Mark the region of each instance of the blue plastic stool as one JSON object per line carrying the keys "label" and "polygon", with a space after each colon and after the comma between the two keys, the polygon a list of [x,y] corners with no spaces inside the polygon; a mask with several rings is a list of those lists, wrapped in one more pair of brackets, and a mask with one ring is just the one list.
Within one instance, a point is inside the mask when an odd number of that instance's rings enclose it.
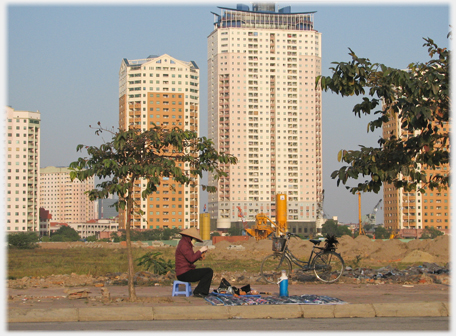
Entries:
{"label": "blue plastic stool", "polygon": [[[192,295],[192,293],[191,284],[188,282],[184,282],[176,280],[175,282],[174,280],[173,287],[172,296],[176,296],[182,294],[186,295],[186,297],[188,297]],[[185,290],[181,291],[180,289],[179,291],[179,285],[183,285],[185,286]]]}

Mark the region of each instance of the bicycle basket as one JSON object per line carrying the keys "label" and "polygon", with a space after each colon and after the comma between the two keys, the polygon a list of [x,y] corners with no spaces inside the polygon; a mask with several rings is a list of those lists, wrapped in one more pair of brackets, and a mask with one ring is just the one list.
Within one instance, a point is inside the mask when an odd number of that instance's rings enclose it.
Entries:
{"label": "bicycle basket", "polygon": [[275,252],[281,252],[284,250],[285,244],[286,239],[281,237],[273,237],[273,239],[272,250]]}

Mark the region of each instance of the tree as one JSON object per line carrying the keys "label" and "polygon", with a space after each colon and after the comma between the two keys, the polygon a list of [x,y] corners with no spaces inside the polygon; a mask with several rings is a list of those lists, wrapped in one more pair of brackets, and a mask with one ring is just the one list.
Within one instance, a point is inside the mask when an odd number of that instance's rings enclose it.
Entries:
{"label": "tree", "polygon": [[424,229],[420,238],[423,239],[433,239],[444,234],[444,233],[432,226],[431,227],[427,227]]}
{"label": "tree", "polygon": [[77,241],[81,239],[77,231],[70,227],[66,226],[61,226],[58,230],[51,234],[50,240],[54,242],[71,241]]}
{"label": "tree", "polygon": [[325,236],[328,234],[333,235],[337,237],[341,237],[343,235],[350,235],[351,237],[351,231],[347,226],[343,225],[339,225],[338,222],[332,219],[328,219],[322,226],[322,235]]}
{"label": "tree", "polygon": [[[332,172],[331,177],[337,180],[337,186],[341,182],[346,185],[349,179],[357,179],[362,176],[369,178],[353,187],[346,186],[354,195],[358,191],[378,193],[383,183],[391,183],[397,188],[402,188],[406,191],[418,190],[425,193],[424,187],[431,188],[446,189],[449,185],[450,175],[438,174],[427,176],[424,168],[434,169],[449,163],[449,153],[446,149],[449,145],[449,88],[450,51],[445,48],[440,48],[428,37],[424,46],[428,47],[430,59],[427,63],[411,63],[406,70],[399,70],[376,63],[372,64],[369,59],[357,57],[350,48],[351,62],[335,62],[336,68],[332,67],[333,76],[318,76],[316,84],[326,91],[331,91],[342,96],[363,95],[367,93],[371,97],[363,97],[361,102],[354,106],[353,111],[359,118],[363,114],[375,114],[379,117],[367,125],[368,132],[380,128],[392,118],[397,118],[403,131],[407,132],[408,137],[397,137],[390,134],[378,140],[379,148],[360,146],[360,150],[341,150],[338,155],[338,160],[350,164]],[[375,110],[382,101],[385,108]]]}
{"label": "tree", "polygon": [[[87,150],[88,158],[80,158],[69,166],[73,170],[70,174],[71,180],[78,179],[82,181],[92,176],[96,176],[104,181],[98,184],[96,189],[87,192],[90,200],[106,198],[111,194],[116,194],[120,197],[115,205],[117,210],[121,209],[126,211],[125,235],[127,248],[129,297],[132,302],[137,300],[133,282],[134,274],[134,266],[131,245],[131,232],[130,227],[134,213],[144,214],[134,201],[134,186],[141,178],[146,184],[140,197],[145,198],[156,190],[163,177],[168,177],[179,183],[195,186],[197,179],[201,177],[204,171],[211,172],[215,180],[222,176],[228,176],[224,169],[226,165],[238,163],[233,155],[217,152],[212,141],[204,137],[200,138],[195,132],[184,130],[177,128],[168,129],[153,125],[148,131],[142,132],[138,129],[120,130],[116,132],[102,128],[99,122],[95,133],[99,135],[104,132],[112,133],[112,140],[99,146],[91,146],[77,145],[77,151]],[[215,192],[217,187],[203,185],[202,189],[211,192]]]}
{"label": "tree", "polygon": [[234,227],[230,227],[227,231],[227,235],[230,236],[241,236],[242,234],[243,228]]}
{"label": "tree", "polygon": [[384,228],[386,227],[379,226],[375,228],[375,238],[378,239],[389,239],[389,238],[391,234],[391,230]]}
{"label": "tree", "polygon": [[38,234],[35,232],[19,232],[17,233],[12,233],[7,235],[7,240],[8,246],[9,248],[26,249],[33,249],[40,246],[37,243],[39,239]]}

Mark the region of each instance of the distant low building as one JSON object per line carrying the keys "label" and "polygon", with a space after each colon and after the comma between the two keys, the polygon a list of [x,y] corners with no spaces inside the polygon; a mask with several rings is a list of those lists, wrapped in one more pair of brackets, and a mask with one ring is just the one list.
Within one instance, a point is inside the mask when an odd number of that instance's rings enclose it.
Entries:
{"label": "distant low building", "polygon": [[101,239],[101,235],[105,238],[106,232],[110,238],[111,233],[119,231],[118,230],[119,223],[118,225],[117,219],[113,220],[109,219],[94,219],[84,223],[71,223],[67,225],[77,231],[81,239],[85,239],[90,236],[96,236],[97,239]]}
{"label": "distant low building", "polygon": [[50,234],[52,234],[59,230],[62,226],[68,226],[68,224],[67,223],[51,222],[50,223]]}
{"label": "distant low building", "polygon": [[50,220],[52,219],[52,215],[49,212],[49,211],[41,207],[39,210],[40,223],[39,228],[40,237],[45,236],[50,236]]}

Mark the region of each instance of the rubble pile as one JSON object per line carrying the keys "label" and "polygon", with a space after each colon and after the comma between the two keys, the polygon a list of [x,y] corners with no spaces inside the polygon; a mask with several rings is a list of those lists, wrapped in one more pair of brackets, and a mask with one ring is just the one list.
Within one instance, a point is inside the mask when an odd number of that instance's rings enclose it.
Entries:
{"label": "rubble pile", "polygon": [[[450,284],[450,278],[449,263],[444,266],[440,266],[434,263],[424,263],[421,265],[416,265],[410,266],[403,270],[400,270],[390,265],[376,269],[368,268],[364,267],[354,268],[347,266],[339,282],[346,283],[362,283],[391,284],[395,283],[402,284],[427,284],[431,283],[444,284]],[[94,277],[90,276],[73,274],[69,275],[61,275],[46,277],[25,277],[21,279],[13,280],[7,280],[7,287],[16,289],[36,287],[40,288],[93,286],[97,287],[114,286],[126,286],[128,283],[128,276],[126,272],[124,273],[109,273],[104,276]],[[234,272],[224,271],[220,273],[214,273],[213,283],[220,283],[222,278],[226,278],[234,285],[252,284],[252,285],[265,283],[260,274],[246,271],[242,272]],[[173,272],[169,272],[165,275],[157,275],[150,272],[141,271],[136,273],[134,280],[136,286],[152,286],[169,285],[175,280],[175,276]],[[309,282],[320,283],[311,272],[306,272],[296,271],[290,278],[291,283],[302,282]]]}

